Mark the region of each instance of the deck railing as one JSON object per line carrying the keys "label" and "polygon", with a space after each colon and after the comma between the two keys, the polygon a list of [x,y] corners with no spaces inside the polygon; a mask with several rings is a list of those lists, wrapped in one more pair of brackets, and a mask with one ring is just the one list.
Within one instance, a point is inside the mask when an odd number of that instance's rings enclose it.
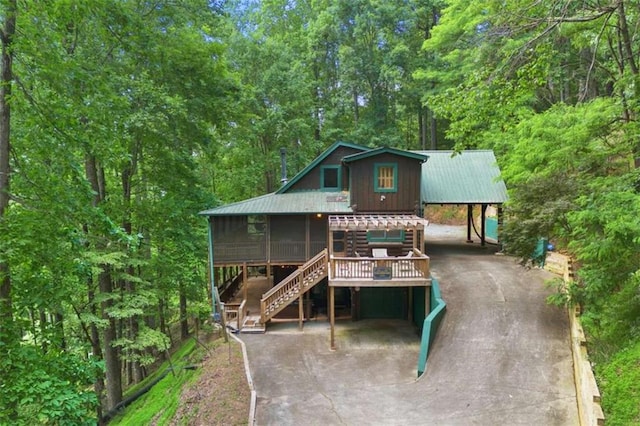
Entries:
{"label": "deck railing", "polygon": [[429,277],[429,257],[414,249],[411,256],[389,257],[331,257],[330,262],[329,279],[339,279],[375,280],[380,279],[392,280],[393,279],[423,279]]}
{"label": "deck railing", "polygon": [[261,322],[265,323],[288,305],[298,297],[326,277],[328,254],[326,248],[311,259],[286,278],[279,284],[264,294],[261,300]]}
{"label": "deck railing", "polygon": [[237,303],[236,302],[230,303],[225,303],[223,308],[223,312],[226,325],[234,327],[238,330],[242,328],[246,314],[246,300],[241,301],[243,302]]}

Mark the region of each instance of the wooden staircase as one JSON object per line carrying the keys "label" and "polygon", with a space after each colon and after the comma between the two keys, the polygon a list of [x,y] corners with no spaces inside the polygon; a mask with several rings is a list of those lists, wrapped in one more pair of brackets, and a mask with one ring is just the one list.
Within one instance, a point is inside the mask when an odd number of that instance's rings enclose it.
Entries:
{"label": "wooden staircase", "polygon": [[291,303],[324,279],[328,274],[328,250],[325,248],[277,285],[262,296],[261,303],[261,317],[260,322],[264,324],[280,312]]}

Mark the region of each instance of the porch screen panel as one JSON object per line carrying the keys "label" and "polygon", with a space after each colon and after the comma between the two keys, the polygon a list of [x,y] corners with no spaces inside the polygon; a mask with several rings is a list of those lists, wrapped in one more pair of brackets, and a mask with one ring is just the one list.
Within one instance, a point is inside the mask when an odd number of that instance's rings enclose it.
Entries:
{"label": "porch screen panel", "polygon": [[271,254],[271,262],[283,262],[292,261],[297,262],[306,260],[305,245],[306,237],[306,220],[305,216],[273,216],[270,218],[271,234],[270,252]]}
{"label": "porch screen panel", "polygon": [[266,221],[264,216],[230,216],[228,217],[218,217],[214,218],[214,263],[223,263],[262,262],[266,261]]}
{"label": "porch screen panel", "polygon": [[310,217],[310,240],[309,257],[312,257],[327,247],[327,221],[326,216],[320,216],[314,215]]}

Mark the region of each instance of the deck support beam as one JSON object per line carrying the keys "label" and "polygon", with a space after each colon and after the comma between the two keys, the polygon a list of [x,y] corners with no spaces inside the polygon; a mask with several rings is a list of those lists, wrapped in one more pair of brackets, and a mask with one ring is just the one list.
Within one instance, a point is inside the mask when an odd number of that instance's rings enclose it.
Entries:
{"label": "deck support beam", "polygon": [[299,330],[302,331],[303,327],[304,313],[304,309],[303,294],[300,294],[299,299]]}
{"label": "deck support beam", "polygon": [[243,270],[243,299],[247,301],[248,293],[248,267],[246,262],[244,262],[242,272]]}
{"label": "deck support beam", "polygon": [[329,286],[329,300],[328,307],[329,305],[330,328],[330,350],[336,350],[335,339],[335,289],[333,286]]}
{"label": "deck support beam", "polygon": [[413,324],[413,287],[408,287],[408,321]]}
{"label": "deck support beam", "polygon": [[432,287],[428,286],[425,286],[425,319],[430,313],[430,295],[431,293],[430,288]]}

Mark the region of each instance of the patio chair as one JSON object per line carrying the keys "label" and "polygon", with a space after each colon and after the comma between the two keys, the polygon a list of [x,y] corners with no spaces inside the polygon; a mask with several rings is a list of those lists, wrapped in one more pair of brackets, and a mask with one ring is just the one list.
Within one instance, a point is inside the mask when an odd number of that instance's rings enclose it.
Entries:
{"label": "patio chair", "polygon": [[387,250],[386,248],[373,248],[372,251],[372,256],[377,258],[384,257],[388,257]]}

